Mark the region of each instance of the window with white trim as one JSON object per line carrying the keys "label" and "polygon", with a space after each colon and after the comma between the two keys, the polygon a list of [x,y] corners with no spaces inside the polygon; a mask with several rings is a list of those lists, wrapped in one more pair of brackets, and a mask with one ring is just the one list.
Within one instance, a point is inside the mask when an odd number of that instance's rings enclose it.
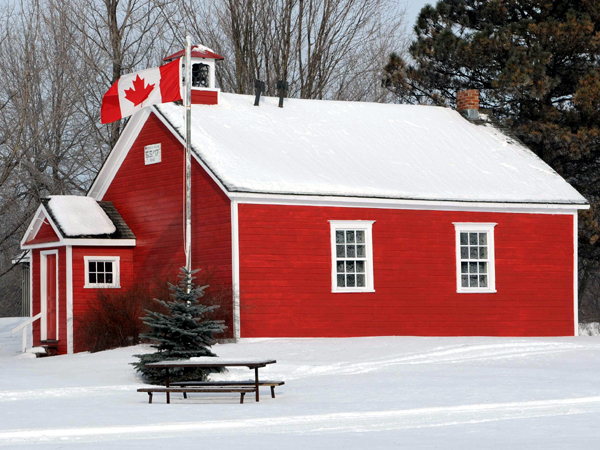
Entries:
{"label": "window with white trim", "polygon": [[372,240],[372,226],[375,221],[330,221],[331,229],[332,261],[332,292],[374,292]]}
{"label": "window with white trim", "polygon": [[456,232],[457,283],[457,293],[471,293],[476,292],[491,293],[496,292],[495,283],[494,235],[495,223],[454,223]]}
{"label": "window with white trim", "polygon": [[120,257],[90,256],[84,256],[85,272],[85,288],[120,288]]}

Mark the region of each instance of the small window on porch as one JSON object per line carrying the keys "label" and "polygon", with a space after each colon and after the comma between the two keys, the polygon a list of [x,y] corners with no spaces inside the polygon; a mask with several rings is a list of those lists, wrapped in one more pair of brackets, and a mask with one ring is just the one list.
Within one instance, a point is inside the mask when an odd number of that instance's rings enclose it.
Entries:
{"label": "small window on porch", "polygon": [[120,257],[101,257],[87,256],[84,257],[85,265],[85,288],[120,288],[120,278],[119,274],[120,270]]}

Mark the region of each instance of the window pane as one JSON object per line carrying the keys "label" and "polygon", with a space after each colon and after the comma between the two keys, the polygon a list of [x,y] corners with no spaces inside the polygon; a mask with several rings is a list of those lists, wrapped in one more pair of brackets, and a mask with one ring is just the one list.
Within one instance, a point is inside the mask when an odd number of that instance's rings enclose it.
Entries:
{"label": "window pane", "polygon": [[355,271],[355,265],[354,261],[346,261],[346,272],[349,273],[354,273]]}
{"label": "window pane", "polygon": [[106,277],[106,283],[108,283],[112,284],[113,282],[113,274],[111,273],[107,273],[105,277]]}
{"label": "window pane", "polygon": [[337,272],[340,273],[344,273],[344,261],[337,261]]}
{"label": "window pane", "polygon": [[461,259],[468,259],[468,247],[461,247]]}
{"label": "window pane", "polygon": [[355,275],[347,275],[347,287],[355,287]]}
{"label": "window pane", "polygon": [[346,231],[346,242],[349,243],[354,243],[355,241],[355,232],[353,231]]}
{"label": "window pane", "polygon": [[97,282],[96,279],[96,274],[94,273],[90,273],[89,276],[89,283],[93,284]]}
{"label": "window pane", "polygon": [[487,245],[487,233],[479,233],[479,245]]}
{"label": "window pane", "polygon": [[479,250],[479,258],[482,259],[487,259],[488,256],[487,247],[480,247]]}
{"label": "window pane", "polygon": [[97,271],[100,272],[104,272],[104,262],[97,262]]}
{"label": "window pane", "polygon": [[359,273],[364,273],[365,271],[365,262],[363,261],[356,261],[356,271]]}
{"label": "window pane", "polygon": [[469,287],[478,287],[478,279],[477,275],[471,275],[469,276],[470,284],[469,282]]}
{"label": "window pane", "polygon": [[112,262],[105,262],[105,272],[112,272]]}
{"label": "window pane", "polygon": [[361,274],[357,275],[357,287],[365,287],[365,275],[359,275]]}
{"label": "window pane", "polygon": [[475,262],[470,262],[469,265],[469,273],[473,274],[477,274],[477,263]]}
{"label": "window pane", "polygon": [[462,275],[461,278],[461,286],[464,287],[468,287],[468,276],[466,275]]}
{"label": "window pane", "polygon": [[462,232],[460,234],[460,245],[468,245],[468,233]]}
{"label": "window pane", "polygon": [[461,273],[468,273],[468,263],[466,262],[461,262]]}
{"label": "window pane", "polygon": [[470,247],[470,259],[478,259],[478,247]]}
{"label": "window pane", "polygon": [[366,257],[365,250],[365,246],[363,245],[357,245],[357,257],[362,258]]}
{"label": "window pane", "polygon": [[104,280],[104,273],[98,273],[97,276],[97,281],[98,283],[102,283],[106,282]]}
{"label": "window pane", "polygon": [[88,262],[89,272],[96,272],[96,262]]}
{"label": "window pane", "polygon": [[344,231],[342,230],[336,230],[336,243],[344,243]]}
{"label": "window pane", "polygon": [[487,272],[487,262],[480,262],[479,265],[479,273],[482,274],[486,274]]}
{"label": "window pane", "polygon": [[479,277],[480,287],[487,287],[487,275],[480,275]]}
{"label": "window pane", "polygon": [[478,245],[478,234],[476,233],[469,233],[469,241],[470,245]]}
{"label": "window pane", "polygon": [[365,243],[365,232],[361,230],[357,230],[356,233],[356,242],[359,243]]}
{"label": "window pane", "polygon": [[354,245],[347,245],[347,256],[348,258],[352,258],[356,257],[356,246]]}
{"label": "window pane", "polygon": [[345,276],[343,275],[337,275],[337,286],[340,287],[345,287]]}
{"label": "window pane", "polygon": [[343,245],[337,245],[336,248],[336,256],[341,258],[345,257],[345,246]]}

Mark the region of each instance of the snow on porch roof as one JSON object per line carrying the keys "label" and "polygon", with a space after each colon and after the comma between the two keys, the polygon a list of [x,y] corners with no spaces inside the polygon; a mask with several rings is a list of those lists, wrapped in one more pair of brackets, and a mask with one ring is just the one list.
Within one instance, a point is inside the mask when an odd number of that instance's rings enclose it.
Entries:
{"label": "snow on porch roof", "polygon": [[[192,105],[192,145],[195,151],[221,181],[229,191],[263,193],[457,201],[528,203],[585,204],[586,200],[551,168],[524,146],[489,124],[477,125],[465,119],[457,112],[449,108],[424,106],[312,100],[286,99],[283,109],[277,107],[278,98],[262,97],[260,107],[253,106],[255,97],[222,93],[218,105]],[[183,105],[164,104],[155,107],[180,134],[184,136]]]}
{"label": "snow on porch roof", "polygon": [[44,202],[45,206],[57,225],[65,236],[72,237],[85,236],[108,235],[115,233],[117,230],[114,224],[105,211],[98,203],[95,199],[89,197],[75,196],[66,196],[50,196],[48,200]]}

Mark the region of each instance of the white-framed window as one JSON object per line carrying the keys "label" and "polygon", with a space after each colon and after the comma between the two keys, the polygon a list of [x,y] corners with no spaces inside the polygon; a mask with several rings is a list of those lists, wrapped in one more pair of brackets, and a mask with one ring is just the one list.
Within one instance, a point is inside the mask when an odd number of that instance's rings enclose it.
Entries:
{"label": "white-framed window", "polygon": [[84,256],[85,272],[85,288],[120,288],[120,257],[94,256]]}
{"label": "white-framed window", "polygon": [[335,221],[330,221],[331,231],[332,261],[332,292],[374,292],[372,236],[372,226],[375,221]]}
{"label": "white-framed window", "polygon": [[495,223],[454,223],[456,235],[457,293],[496,293],[495,278],[494,233]]}

